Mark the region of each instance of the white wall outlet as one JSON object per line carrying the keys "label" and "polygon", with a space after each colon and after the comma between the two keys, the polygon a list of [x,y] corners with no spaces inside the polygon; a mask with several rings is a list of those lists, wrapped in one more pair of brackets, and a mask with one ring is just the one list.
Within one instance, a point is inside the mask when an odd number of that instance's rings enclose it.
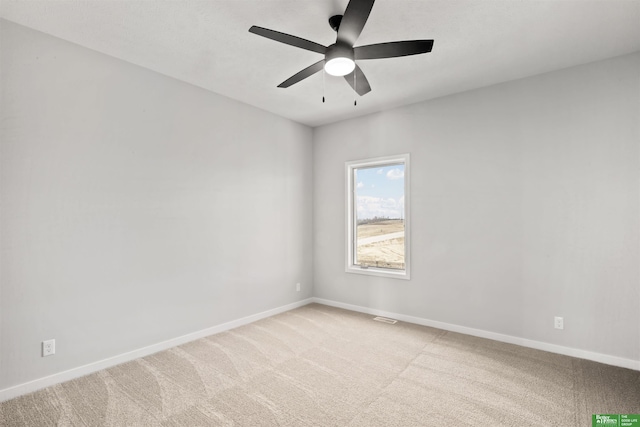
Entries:
{"label": "white wall outlet", "polygon": [[561,330],[564,328],[563,323],[563,318],[561,317],[554,317],[554,327]]}
{"label": "white wall outlet", "polygon": [[43,357],[53,355],[55,354],[55,339],[44,341],[42,343],[42,355]]}
{"label": "white wall outlet", "polygon": [[300,292],[301,288],[301,284],[300,283],[296,283],[296,291],[299,292]]}

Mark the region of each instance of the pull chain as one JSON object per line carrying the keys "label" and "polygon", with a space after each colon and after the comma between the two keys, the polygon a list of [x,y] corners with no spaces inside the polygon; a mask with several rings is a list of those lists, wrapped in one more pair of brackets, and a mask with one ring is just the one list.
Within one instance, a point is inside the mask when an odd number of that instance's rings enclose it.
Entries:
{"label": "pull chain", "polygon": [[325,103],[325,71],[323,66],[323,93],[322,102]]}
{"label": "pull chain", "polygon": [[[356,93],[357,95],[357,69],[354,69],[354,90]],[[357,98],[354,98],[354,106],[358,105],[357,104]]]}

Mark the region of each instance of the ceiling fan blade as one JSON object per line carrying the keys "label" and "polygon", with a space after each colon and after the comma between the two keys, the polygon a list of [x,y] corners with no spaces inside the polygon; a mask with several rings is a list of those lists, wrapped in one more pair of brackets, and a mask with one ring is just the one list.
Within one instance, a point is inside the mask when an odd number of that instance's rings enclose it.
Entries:
{"label": "ceiling fan blade", "polygon": [[324,59],[302,70],[283,82],[277,87],[287,88],[314,74],[323,69],[324,63]]}
{"label": "ceiling fan blade", "polygon": [[431,52],[434,41],[432,40],[413,40],[409,41],[401,41],[384,43],[355,47],[354,50],[354,56],[356,60],[388,58],[405,56]]}
{"label": "ceiling fan blade", "polygon": [[249,30],[249,32],[286,44],[322,54],[326,53],[326,47],[317,43],[311,41],[287,34],[257,26],[252,26]]}
{"label": "ceiling fan blade", "polygon": [[[355,70],[351,73],[344,76],[345,79],[358,94],[358,95],[362,96],[371,91],[371,88],[367,79],[360,67],[357,64]],[[354,81],[354,73],[356,73],[355,77],[355,83]],[[356,84],[354,88],[354,83]]]}
{"label": "ceiling fan blade", "polygon": [[353,46],[361,33],[372,9],[375,0],[350,0],[345,11],[339,26],[337,37],[337,41]]}

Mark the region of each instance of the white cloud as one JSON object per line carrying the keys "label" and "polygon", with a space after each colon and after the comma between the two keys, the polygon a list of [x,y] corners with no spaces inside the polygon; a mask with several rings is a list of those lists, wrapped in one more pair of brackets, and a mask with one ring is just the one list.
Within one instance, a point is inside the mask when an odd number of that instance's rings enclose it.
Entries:
{"label": "white cloud", "polygon": [[382,168],[377,170],[377,174],[382,174],[383,173],[383,169]]}
{"label": "white cloud", "polygon": [[362,182],[358,182],[357,184],[357,188],[362,188],[364,187],[364,183]]}
{"label": "white cloud", "polygon": [[387,172],[386,177],[391,180],[393,180],[400,179],[404,177],[404,171],[401,170],[397,168],[393,169],[392,169]]}
{"label": "white cloud", "polygon": [[376,217],[401,218],[401,206],[394,198],[384,198],[369,196],[358,196],[357,201],[357,214],[359,219],[367,219]]}

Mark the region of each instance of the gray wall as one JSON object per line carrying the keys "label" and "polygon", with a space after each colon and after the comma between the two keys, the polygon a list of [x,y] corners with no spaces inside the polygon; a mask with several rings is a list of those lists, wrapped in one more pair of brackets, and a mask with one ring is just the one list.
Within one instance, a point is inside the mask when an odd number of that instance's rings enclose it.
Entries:
{"label": "gray wall", "polygon": [[[312,296],[318,297],[633,359],[640,360],[640,210],[639,53],[474,91],[310,130],[304,126],[146,70],[1,20],[0,234],[0,390]],[[412,281],[345,274],[344,269],[344,161],[411,152],[412,172]],[[40,358],[40,341],[52,338],[57,340],[57,355]],[[565,331],[553,330],[552,316],[565,316]],[[295,292],[295,282],[302,282],[302,293]]]}
{"label": "gray wall", "polygon": [[[634,54],[472,91],[314,129],[314,293],[317,297],[640,361],[640,213],[639,208],[640,186],[640,54]],[[345,190],[344,161],[411,152],[412,281],[372,277],[345,273]],[[564,332],[552,328],[555,315],[564,317]]]}
{"label": "gray wall", "polygon": [[[115,59],[2,20],[0,25],[2,45],[1,241],[0,264],[0,389],[75,367],[310,297],[312,264],[312,132],[310,128]],[[40,341],[55,337],[58,351],[54,357],[40,358]],[[302,282],[302,293],[295,292],[295,282]]]}

